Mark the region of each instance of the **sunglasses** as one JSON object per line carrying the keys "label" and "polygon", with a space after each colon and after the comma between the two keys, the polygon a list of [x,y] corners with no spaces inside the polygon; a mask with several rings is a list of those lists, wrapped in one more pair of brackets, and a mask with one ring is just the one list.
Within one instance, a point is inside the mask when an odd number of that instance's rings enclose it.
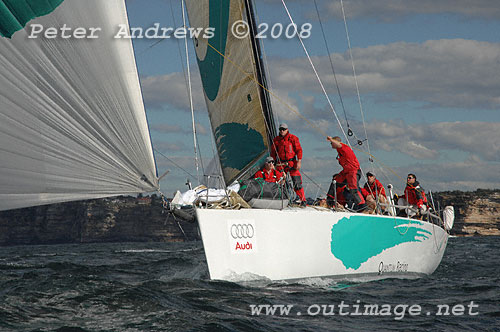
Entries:
{"label": "sunglasses", "polygon": [[408,179],[413,179],[415,178],[410,176],[408,177],[406,178]]}
{"label": "sunglasses", "polygon": [[285,131],[288,129],[286,128],[279,128],[280,131]]}
{"label": "sunglasses", "polygon": [[273,161],[269,161],[265,163],[274,164],[276,163]]}

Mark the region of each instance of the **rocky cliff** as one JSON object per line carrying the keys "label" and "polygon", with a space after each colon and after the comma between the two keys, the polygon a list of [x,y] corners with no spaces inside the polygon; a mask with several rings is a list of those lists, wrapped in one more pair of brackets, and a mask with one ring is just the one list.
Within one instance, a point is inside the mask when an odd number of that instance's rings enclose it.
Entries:
{"label": "rocky cliff", "polygon": [[[153,195],[152,197],[137,198],[133,197],[125,197],[64,203],[0,212],[0,245],[39,244],[134,241],[182,241],[199,239],[197,224],[193,222],[186,222],[164,211],[160,199]],[[434,203],[442,208],[448,204],[455,207],[455,222],[451,234],[458,235],[500,235],[500,190],[479,190],[472,192],[462,192],[458,191],[433,193]]]}
{"label": "rocky cliff", "polygon": [[0,245],[38,244],[135,241],[182,241],[198,239],[198,229],[196,223],[183,221],[162,210],[161,200],[154,196],[145,198],[125,197],[74,202],[55,204],[0,212]]}
{"label": "rocky cliff", "polygon": [[464,192],[458,191],[434,193],[435,205],[438,201],[441,207],[448,205],[454,206],[455,214],[455,222],[451,234],[458,235],[500,235],[500,190],[489,190],[479,189],[473,192]]}

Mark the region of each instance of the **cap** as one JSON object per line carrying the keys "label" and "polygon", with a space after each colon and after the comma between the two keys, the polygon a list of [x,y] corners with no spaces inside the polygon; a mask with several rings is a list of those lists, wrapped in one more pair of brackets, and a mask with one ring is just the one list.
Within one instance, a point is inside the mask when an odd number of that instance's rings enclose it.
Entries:
{"label": "cap", "polygon": [[372,176],[376,177],[375,173],[370,171],[371,172],[367,172],[366,175],[367,176]]}
{"label": "cap", "polygon": [[268,162],[274,162],[274,161],[273,157],[269,156],[270,157],[267,157],[265,161]]}
{"label": "cap", "polygon": [[285,123],[281,123],[279,127],[280,128],[288,129],[288,125]]}

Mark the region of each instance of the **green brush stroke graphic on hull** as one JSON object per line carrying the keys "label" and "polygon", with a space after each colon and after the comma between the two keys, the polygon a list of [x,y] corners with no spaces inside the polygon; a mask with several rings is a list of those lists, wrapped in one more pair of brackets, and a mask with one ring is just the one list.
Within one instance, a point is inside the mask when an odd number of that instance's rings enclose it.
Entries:
{"label": "green brush stroke graphic on hull", "polygon": [[405,223],[411,223],[411,225],[402,224],[399,228],[396,224],[395,219],[366,216],[353,216],[343,218],[333,225],[331,232],[331,251],[334,256],[342,261],[343,265],[347,268],[357,269],[370,258],[379,254],[385,250],[406,242],[421,242],[429,237],[432,233],[419,226],[421,222],[414,220],[404,220]]}
{"label": "green brush stroke graphic on hull", "polygon": [[[214,101],[217,97],[221,81],[224,61],[224,57],[222,56],[209,46],[207,46],[207,51],[204,60],[202,61],[197,58],[203,85],[206,95],[210,101]],[[207,41],[222,54],[225,54],[229,21],[229,12],[230,0],[211,0],[209,3],[209,27],[215,28],[213,37]]]}
{"label": "green brush stroke graphic on hull", "polygon": [[15,32],[24,28],[27,22],[34,18],[46,15],[55,10],[64,0],[0,0],[0,35],[4,37],[11,38]]}
{"label": "green brush stroke graphic on hull", "polygon": [[220,160],[222,167],[229,167],[241,170],[266,149],[262,135],[257,131],[249,127],[248,124],[232,123],[224,123],[215,130],[215,135],[219,152]]}

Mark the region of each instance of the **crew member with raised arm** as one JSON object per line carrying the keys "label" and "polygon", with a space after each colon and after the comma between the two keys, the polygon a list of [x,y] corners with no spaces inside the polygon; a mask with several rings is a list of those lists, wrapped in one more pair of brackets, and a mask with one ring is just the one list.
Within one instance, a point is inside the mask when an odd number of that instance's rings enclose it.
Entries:
{"label": "crew member with raised arm", "polygon": [[361,177],[361,173],[359,161],[351,148],[347,145],[341,142],[341,138],[337,136],[333,137],[327,135],[327,141],[329,141],[333,149],[336,149],[338,154],[337,159],[339,163],[343,168],[341,172],[337,174],[334,178],[339,184],[346,183],[347,187],[345,191],[344,196],[349,208],[357,211],[364,210],[366,206],[366,203],[359,186],[359,180]]}

